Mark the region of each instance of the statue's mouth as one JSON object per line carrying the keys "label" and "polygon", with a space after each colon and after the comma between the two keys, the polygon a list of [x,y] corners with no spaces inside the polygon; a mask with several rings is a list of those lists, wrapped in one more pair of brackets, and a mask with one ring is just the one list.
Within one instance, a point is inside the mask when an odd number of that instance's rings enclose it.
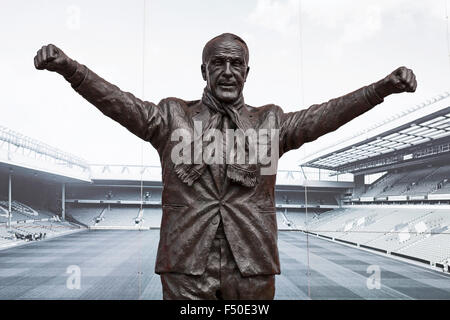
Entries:
{"label": "statue's mouth", "polygon": [[219,86],[225,88],[234,88],[236,85],[237,84],[231,83],[219,83]]}

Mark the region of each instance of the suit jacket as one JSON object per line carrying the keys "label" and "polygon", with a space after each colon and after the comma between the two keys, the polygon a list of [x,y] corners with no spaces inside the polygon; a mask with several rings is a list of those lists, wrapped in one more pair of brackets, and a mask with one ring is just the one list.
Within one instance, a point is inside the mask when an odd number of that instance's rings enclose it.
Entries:
{"label": "suit jacket", "polygon": [[[209,109],[199,101],[186,101],[176,98],[167,98],[156,104],[141,100],[104,80],[80,63],[75,73],[67,79],[75,90],[107,116],[115,120],[139,137],[151,143],[159,153],[162,167],[162,179],[163,183],[162,206],[163,211],[155,273],[175,272],[194,275],[199,275],[204,272],[210,248],[221,218],[226,236],[239,269],[243,276],[280,274],[279,256],[277,246],[277,227],[274,192],[276,175],[259,175],[256,187],[246,187],[222,177],[219,166],[212,166],[191,186],[183,183],[175,173],[171,155],[172,148],[177,142],[172,142],[170,136],[175,129],[182,128],[192,129],[193,120],[207,122],[211,115]],[[279,129],[279,156],[336,129],[381,102],[372,85],[325,103],[313,105],[307,109],[296,112],[284,113],[281,107],[271,104],[260,107],[253,107],[246,105],[239,111],[246,113],[255,129],[262,128]]]}

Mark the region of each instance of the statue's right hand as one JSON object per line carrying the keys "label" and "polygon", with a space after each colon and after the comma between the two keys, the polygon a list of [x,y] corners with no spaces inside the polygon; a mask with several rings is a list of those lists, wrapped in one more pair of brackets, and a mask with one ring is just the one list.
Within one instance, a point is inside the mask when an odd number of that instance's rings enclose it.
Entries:
{"label": "statue's right hand", "polygon": [[43,46],[37,53],[34,59],[34,64],[37,70],[47,70],[56,72],[66,77],[72,75],[76,70],[76,65],[75,61],[71,59],[60,49],[52,44],[48,44],[50,45]]}

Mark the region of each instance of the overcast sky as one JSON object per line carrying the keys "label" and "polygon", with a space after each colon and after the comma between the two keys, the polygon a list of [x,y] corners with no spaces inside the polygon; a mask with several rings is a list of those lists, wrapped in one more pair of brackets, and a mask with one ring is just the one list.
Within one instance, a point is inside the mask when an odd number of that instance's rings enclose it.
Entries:
{"label": "overcast sky", "polygon": [[271,102],[279,105],[286,111],[295,111],[342,95],[379,80],[398,67],[404,65],[413,69],[417,76],[418,86],[416,93],[388,97],[384,103],[338,130],[285,155],[279,163],[280,169],[293,168],[301,158],[363,128],[450,89],[450,63],[445,0],[354,0],[252,0],[240,1],[192,0],[188,1],[150,0],[145,0],[125,1],[66,1],[56,0],[16,1],[2,0],[0,6],[1,71],[1,111],[0,124],[81,157],[92,163],[131,164],[159,164],[158,155],[148,143],[143,143],[124,128],[103,115],[74,91],[62,77],[53,73],[35,70],[32,58],[43,44],[54,43],[74,59],[86,65],[107,80],[139,97],[156,103],[169,96],[190,100],[200,99],[205,84],[201,78],[200,69],[202,48],[209,39],[224,32],[237,33],[247,42],[250,50],[250,72],[244,92],[246,103],[257,107]]}

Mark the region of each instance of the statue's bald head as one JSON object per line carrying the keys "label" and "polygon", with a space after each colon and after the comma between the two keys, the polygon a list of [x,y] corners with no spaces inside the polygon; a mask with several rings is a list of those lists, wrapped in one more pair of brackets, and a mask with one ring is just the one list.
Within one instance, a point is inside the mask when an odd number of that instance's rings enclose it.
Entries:
{"label": "statue's bald head", "polygon": [[237,100],[242,93],[247,76],[249,72],[248,61],[249,57],[247,44],[241,38],[233,34],[228,33],[224,33],[208,41],[203,50],[201,70],[203,79],[207,82],[207,87],[218,100],[227,103],[231,103]]}
{"label": "statue's bald head", "polygon": [[248,47],[244,40],[238,36],[234,34],[230,33],[224,33],[220,35],[213,38],[207,42],[203,49],[202,58],[202,63],[204,64],[208,61],[209,55],[218,47],[216,46],[225,45],[228,43],[237,43],[244,49],[245,53],[245,58],[246,64],[248,64],[249,58],[249,52]]}

